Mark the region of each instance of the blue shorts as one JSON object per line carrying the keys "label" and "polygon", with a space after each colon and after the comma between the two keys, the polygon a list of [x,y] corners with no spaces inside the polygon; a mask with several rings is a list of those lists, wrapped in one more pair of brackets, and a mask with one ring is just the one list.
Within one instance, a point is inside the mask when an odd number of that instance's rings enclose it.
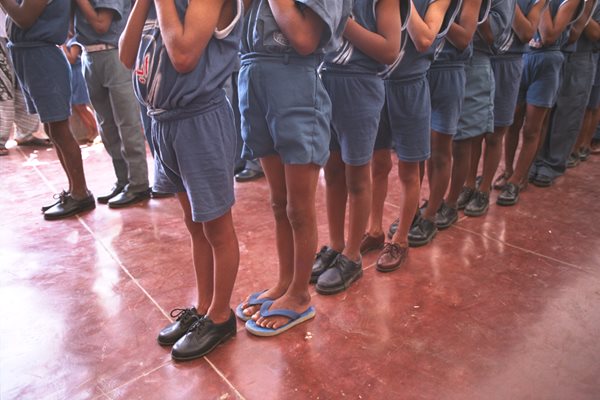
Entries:
{"label": "blue shorts", "polygon": [[599,61],[598,52],[593,56],[597,59],[596,66],[595,79],[587,106],[588,109],[595,109],[600,107],[600,66],[598,62]]}
{"label": "blue shorts", "polygon": [[153,189],[158,192],[171,193],[186,192],[191,205],[192,217],[195,222],[205,222],[213,220],[225,214],[234,204],[233,172],[236,146],[236,132],[232,108],[224,95],[209,104],[195,109],[170,111],[154,117],[152,125],[152,140],[155,151],[154,158],[155,173]]}
{"label": "blue shorts", "polygon": [[523,66],[523,58],[520,54],[516,56],[506,56],[492,57],[491,61],[494,74],[495,84],[494,111],[494,127],[508,127],[512,125],[518,97]]}
{"label": "blue shorts", "polygon": [[466,82],[464,103],[459,120],[457,133],[453,139],[458,141],[473,138],[494,131],[494,106],[495,86],[493,73],[489,56],[473,56],[465,65]]}
{"label": "blue shorts", "polygon": [[555,104],[561,83],[562,75],[562,67],[564,60],[564,54],[560,51],[538,51],[534,52],[526,53],[523,58],[523,70],[519,94],[518,102],[545,108],[552,108]]}
{"label": "blue shorts", "polygon": [[427,160],[430,156],[431,126],[431,106],[429,86],[426,76],[424,75],[415,78],[403,80],[385,80],[385,87],[388,119],[386,124],[382,125],[382,128],[387,128],[392,140],[393,147],[399,159],[405,162],[418,162]]}
{"label": "blue shorts", "polygon": [[90,104],[90,99],[86,81],[82,70],[82,65],[80,62],[71,65],[72,77],[71,81],[72,89],[72,101],[71,99],[73,105],[85,105]]}
{"label": "blue shorts", "polygon": [[379,76],[363,74],[348,74],[328,72],[324,72],[322,76],[324,85],[330,97],[332,104],[331,136],[330,151],[341,151],[342,160],[346,164],[356,166],[365,165],[371,160],[378,129],[381,112],[385,98],[385,92],[383,80]]}
{"label": "blue shorts", "polygon": [[67,120],[71,114],[71,70],[64,54],[57,46],[50,45],[46,46],[28,47],[9,46],[15,70],[25,97],[28,113],[37,113],[42,123],[49,123]]}
{"label": "blue shorts", "polygon": [[317,71],[319,60],[315,57],[277,57],[273,56],[243,60],[238,80],[243,146],[242,155],[247,160],[259,158],[278,153],[284,164],[316,164],[323,167],[329,156],[331,109],[331,102]]}
{"label": "blue shorts", "polygon": [[447,66],[438,66],[430,68],[428,75],[428,80],[430,89],[431,103],[431,129],[442,134],[455,135],[457,131],[458,123],[464,101],[466,78],[464,65],[453,65]]}

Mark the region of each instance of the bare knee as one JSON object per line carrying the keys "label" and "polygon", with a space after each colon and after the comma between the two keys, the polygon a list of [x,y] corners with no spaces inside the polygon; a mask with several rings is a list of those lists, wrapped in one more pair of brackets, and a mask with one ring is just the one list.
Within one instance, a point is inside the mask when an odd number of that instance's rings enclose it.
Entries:
{"label": "bare knee", "polygon": [[372,168],[372,172],[373,180],[382,180],[387,178],[391,170],[393,165],[392,161],[391,156],[387,150],[386,151],[387,154],[377,154],[373,157]]}
{"label": "bare knee", "polygon": [[213,248],[218,248],[231,243],[235,240],[235,232],[229,216],[225,215],[221,217],[211,221],[206,222],[202,224],[203,232],[207,240]]}
{"label": "bare knee", "polygon": [[311,206],[307,204],[288,204],[287,209],[287,217],[291,226],[294,231],[301,229],[307,225],[310,221],[311,217]]}
{"label": "bare knee", "polygon": [[271,199],[271,206],[274,217],[277,222],[283,220],[287,220],[288,216],[287,215],[287,201],[285,198],[273,197]]}

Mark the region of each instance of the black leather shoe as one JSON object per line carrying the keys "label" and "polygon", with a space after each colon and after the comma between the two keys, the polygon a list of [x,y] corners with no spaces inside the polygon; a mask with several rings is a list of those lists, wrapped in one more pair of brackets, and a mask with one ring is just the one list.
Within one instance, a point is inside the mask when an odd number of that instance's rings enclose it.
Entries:
{"label": "black leather shoe", "polygon": [[456,222],[458,219],[458,213],[457,209],[449,207],[444,201],[435,216],[435,224],[437,228],[441,230],[446,229]]}
{"label": "black leather shoe", "polygon": [[91,194],[86,198],[79,200],[74,199],[70,193],[61,198],[59,203],[53,206],[44,212],[44,220],[56,220],[66,218],[82,212],[94,209],[96,205],[94,197]]}
{"label": "black leather shoe", "polygon": [[191,326],[203,316],[199,315],[194,307],[184,309],[173,309],[170,314],[172,318],[176,318],[176,320],[161,330],[157,338],[158,343],[163,346],[167,346],[175,344],[179,339],[185,335]]}
{"label": "black leather shoe", "polygon": [[532,181],[533,184],[538,187],[548,187],[552,185],[553,181],[554,180],[550,177],[545,175],[539,174],[537,175],[536,175]]}
{"label": "black leather shoe", "polygon": [[251,169],[245,169],[235,175],[235,178],[236,182],[247,182],[251,181],[256,180],[263,177],[264,176],[264,172]]}
{"label": "black leather shoe", "polygon": [[152,190],[150,193],[150,197],[153,199],[160,199],[173,197],[176,195],[173,193],[157,192]]}
{"label": "black leather shoe", "polygon": [[195,322],[184,336],[176,342],[172,349],[171,355],[174,360],[181,361],[196,359],[207,354],[221,343],[236,335],[236,320],[234,312],[230,310],[230,316],[228,320],[221,324],[216,324],[207,317],[203,317]]}
{"label": "black leather shoe", "polygon": [[108,201],[108,206],[111,208],[124,208],[150,198],[150,189],[140,192],[134,192],[126,190],[123,191]]}
{"label": "black leather shoe", "polygon": [[316,254],[315,261],[312,268],[311,274],[310,283],[314,283],[318,281],[319,276],[332,266],[336,258],[340,253],[334,250],[327,246],[323,246],[320,251]]}
{"label": "black leather shoe", "polygon": [[514,205],[518,202],[519,196],[519,187],[513,183],[508,182],[504,189],[500,194],[497,199],[496,204],[502,206],[510,206]]}
{"label": "black leather shoe", "polygon": [[41,210],[43,213],[50,209],[61,202],[65,197],[69,195],[69,193],[68,192],[63,190],[60,194],[56,194],[52,197],[56,200],[52,203],[41,207]]}
{"label": "black leather shoe", "polygon": [[354,262],[341,254],[336,258],[332,267],[326,270],[323,274],[319,276],[316,286],[315,285],[316,290],[319,294],[328,295],[336,294],[345,290],[354,282],[363,276],[362,261]]}
{"label": "black leather shoe", "polygon": [[425,219],[421,217],[419,217],[417,222],[412,226],[408,234],[408,240],[409,246],[414,247],[418,247],[423,246],[429,243],[435,236],[437,232],[437,228],[434,222]]}
{"label": "black leather shoe", "polygon": [[124,186],[118,185],[114,185],[110,192],[110,193],[97,197],[97,201],[102,204],[106,204],[113,198],[119,194],[124,190]]}
{"label": "black leather shoe", "polygon": [[464,209],[471,199],[475,192],[475,189],[466,187],[463,187],[463,188],[457,200],[457,209],[460,210]]}
{"label": "black leather shoe", "polygon": [[484,215],[488,211],[489,207],[489,194],[478,190],[472,195],[471,199],[464,209],[464,214],[471,217],[476,217]]}

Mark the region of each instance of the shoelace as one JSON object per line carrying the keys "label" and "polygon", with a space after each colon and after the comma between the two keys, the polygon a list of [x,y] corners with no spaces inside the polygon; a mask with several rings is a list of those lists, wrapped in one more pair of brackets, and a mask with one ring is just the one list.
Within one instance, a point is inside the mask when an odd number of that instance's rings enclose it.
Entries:
{"label": "shoelace", "polygon": [[193,316],[197,319],[196,320],[190,327],[187,333],[191,332],[197,334],[201,332],[203,327],[207,324],[209,320],[205,317]]}
{"label": "shoelace", "polygon": [[64,190],[60,193],[55,194],[54,193],[53,198],[57,200],[58,203],[63,204],[65,203],[67,198],[69,195],[70,194],[66,191]]}
{"label": "shoelace", "polygon": [[383,252],[385,253],[386,252],[390,254],[392,256],[390,257],[397,258],[398,256],[400,251],[400,247],[398,245],[391,243],[386,243],[384,246]]}
{"label": "shoelace", "polygon": [[194,316],[195,315],[192,309],[186,309],[174,308],[170,313],[171,318],[176,318],[176,320],[181,320],[185,321],[185,320],[189,319],[190,316]]}

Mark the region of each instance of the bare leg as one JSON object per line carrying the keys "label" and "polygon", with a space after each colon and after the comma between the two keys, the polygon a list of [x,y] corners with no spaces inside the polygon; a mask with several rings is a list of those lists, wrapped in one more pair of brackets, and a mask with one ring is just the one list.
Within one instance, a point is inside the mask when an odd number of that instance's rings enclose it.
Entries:
{"label": "bare leg", "polygon": [[479,190],[485,193],[489,193],[497,169],[502,155],[502,141],[505,134],[508,130],[508,127],[496,127],[493,133],[485,135],[485,148],[482,179]]}
{"label": "bare leg", "polygon": [[525,122],[523,126],[523,144],[519,155],[514,173],[508,181],[518,186],[527,177],[529,169],[537,153],[542,127],[548,113],[549,109],[531,105],[527,105]]}
{"label": "bare leg", "polygon": [[340,151],[331,151],[329,159],[325,167],[326,189],[326,197],[327,213],[329,232],[329,246],[337,252],[341,252],[345,249],[344,232],[346,205],[348,194],[346,186],[345,166],[342,160]]}
{"label": "bare leg", "polygon": [[368,234],[375,237],[383,235],[383,217],[384,205],[388,189],[388,176],[392,168],[392,161],[390,149],[382,149],[374,151],[372,165],[372,198]]}
{"label": "bare leg", "polygon": [[437,211],[440,207],[449,184],[452,158],[452,135],[448,135],[432,131],[432,137],[431,141],[432,147],[431,158],[427,161],[430,192],[428,204],[423,213],[423,218],[432,221]]}
{"label": "bare leg", "polygon": [[508,130],[504,143],[504,150],[505,164],[504,169],[507,176],[512,176],[514,169],[514,162],[519,141],[521,128],[522,129],[525,117],[525,104],[521,104],[516,107],[514,121],[510,128]]}
{"label": "bare leg", "polygon": [[[68,181],[68,188],[67,192],[71,192],[73,184],[71,177],[69,173],[67,173],[67,168],[65,162],[65,158],[63,155],[62,151],[58,145],[53,141],[57,155],[63,169],[66,173]],[[45,132],[48,137],[52,140],[52,138],[50,132],[50,128],[48,124],[44,122],[43,127]]]}
{"label": "bare leg", "polygon": [[[314,255],[317,245],[317,230],[315,200],[316,189],[320,167],[314,164],[305,165],[285,165],[285,181],[287,188],[287,217],[293,232],[293,278],[285,295],[276,300],[272,305],[272,309],[290,309],[300,313],[305,312],[310,303],[310,295],[308,290]],[[257,315],[256,323],[260,326],[275,329],[287,323],[290,319],[283,317],[261,317]]]}
{"label": "bare leg", "polygon": [[360,259],[360,244],[368,222],[371,206],[371,175],[370,163],[359,166],[346,165],[345,169],[346,181],[346,185],[349,197],[349,230],[347,244],[343,254],[351,260],[356,261]]}
{"label": "bare leg", "polygon": [[484,135],[481,135],[470,139],[471,143],[471,148],[469,168],[465,183],[465,186],[471,188],[476,188],[476,179],[480,160],[482,152],[482,147]]}
{"label": "bare leg", "polygon": [[89,195],[86,184],[80,148],[72,135],[69,127],[68,120],[49,123],[49,136],[59,150],[62,156],[63,167],[69,179],[71,187],[70,192],[74,199],[79,200],[84,198]]}
{"label": "bare leg", "polygon": [[420,175],[418,162],[407,162],[399,161],[398,166],[398,174],[402,191],[402,195],[399,206],[400,208],[400,218],[398,228],[392,239],[393,242],[405,248],[408,243],[408,232],[418,207],[420,188]]}
{"label": "bare leg", "polygon": [[453,158],[451,177],[450,189],[445,202],[452,208],[456,208],[457,201],[462,189],[470,167],[471,145],[471,139],[465,139],[467,140],[453,141],[452,160]]}
{"label": "bare leg", "polygon": [[190,235],[192,247],[192,257],[195,273],[198,293],[197,294],[196,310],[202,315],[206,315],[211,304],[213,295],[214,280],[213,261],[213,250],[204,233],[204,228],[202,223],[193,221],[189,200],[186,192],[177,194],[184,214],[184,221]]}

